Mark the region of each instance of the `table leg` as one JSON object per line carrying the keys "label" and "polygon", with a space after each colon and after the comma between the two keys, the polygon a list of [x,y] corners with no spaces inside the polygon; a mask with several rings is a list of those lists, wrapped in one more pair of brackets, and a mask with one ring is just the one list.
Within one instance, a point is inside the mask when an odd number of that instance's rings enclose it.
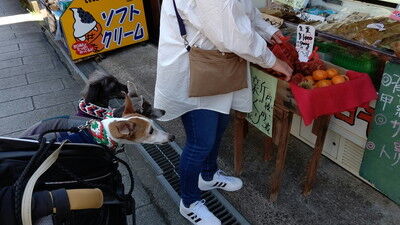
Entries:
{"label": "table leg", "polygon": [[315,121],[313,129],[313,132],[317,137],[316,143],[314,149],[313,154],[308,164],[306,174],[304,186],[303,191],[303,195],[307,196],[311,193],[312,187],[315,181],[319,161],[323,149],[324,143],[328,128],[330,119],[330,116],[321,116]]}
{"label": "table leg", "polygon": [[246,119],[242,120],[245,122],[243,124],[244,128],[243,129],[244,135],[243,135],[245,139],[247,137],[249,129],[249,123]]}
{"label": "table leg", "polygon": [[264,161],[268,161],[272,160],[273,156],[273,147],[274,149],[273,139],[270,137],[266,136],[264,140]]}
{"label": "table leg", "polygon": [[283,110],[283,115],[281,119],[280,118],[279,123],[281,123],[281,129],[279,141],[277,153],[276,158],[276,163],[275,170],[272,175],[271,182],[270,200],[274,202],[274,201],[278,200],[277,199],[284,170],[285,163],[287,151],[288,141],[289,141],[290,131],[293,115],[293,113],[289,111],[285,110]]}
{"label": "table leg", "polygon": [[234,172],[237,177],[242,171],[243,155],[243,147],[245,127],[244,128],[245,122],[245,118],[246,114],[244,113],[235,111],[234,118]]}

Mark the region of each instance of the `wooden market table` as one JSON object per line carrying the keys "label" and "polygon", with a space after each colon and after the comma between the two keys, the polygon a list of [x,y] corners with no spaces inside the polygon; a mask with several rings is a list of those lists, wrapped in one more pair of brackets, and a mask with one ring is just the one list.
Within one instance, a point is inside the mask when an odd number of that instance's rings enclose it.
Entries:
{"label": "wooden market table", "polygon": [[[277,145],[277,150],[275,166],[275,170],[270,178],[269,197],[271,201],[276,201],[279,193],[281,181],[283,176],[288,144],[292,122],[293,114],[299,114],[296,103],[287,82],[282,80],[278,79],[277,89],[274,107],[273,120],[273,125],[272,138],[265,136],[264,147],[264,160],[268,161],[273,159],[273,148]],[[303,186],[303,195],[309,195],[316,178],[316,174],[329,124],[330,116],[321,116],[314,121],[312,131],[317,137],[313,153],[306,169],[306,173]],[[248,123],[246,119],[246,114],[241,112],[236,111],[234,118],[234,170],[236,175],[238,175],[242,172],[243,156],[243,148],[244,140],[247,134],[248,127]]]}

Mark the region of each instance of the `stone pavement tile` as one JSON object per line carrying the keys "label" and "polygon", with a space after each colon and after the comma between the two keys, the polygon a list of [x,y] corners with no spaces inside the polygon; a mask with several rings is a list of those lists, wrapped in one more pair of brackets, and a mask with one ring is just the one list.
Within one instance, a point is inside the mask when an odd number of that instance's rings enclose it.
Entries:
{"label": "stone pavement tile", "polygon": [[62,86],[61,80],[54,80],[52,81],[48,81],[31,84],[21,87],[17,87],[8,89],[0,90],[0,102],[4,102],[16,99],[32,96],[38,95],[46,93],[58,91],[64,89],[63,84]]}
{"label": "stone pavement tile", "polygon": [[37,33],[26,36],[25,36],[18,38],[10,40],[0,40],[0,46],[5,45],[15,44],[20,43],[28,43],[41,41],[45,41],[45,39],[42,34],[38,33]]}
{"label": "stone pavement tile", "polygon": [[48,49],[44,48],[35,48],[33,49],[27,49],[11,52],[0,54],[0,60],[5,60],[10,59],[23,57],[28,56],[37,56],[42,55],[47,53],[48,55]]}
{"label": "stone pavement tile", "polygon": [[22,65],[22,61],[21,58],[16,58],[14,59],[0,60],[0,69],[8,68],[13,67],[19,66]]}
{"label": "stone pavement tile", "polygon": [[42,71],[27,73],[27,79],[30,84],[48,80],[58,79],[66,77],[70,77],[69,72],[65,69],[61,69],[63,70],[50,70]]}
{"label": "stone pavement tile", "polygon": [[[136,182],[138,181],[137,177],[134,177],[134,190],[132,195],[135,200],[136,205],[134,206],[137,208],[147,205],[151,203],[150,199],[148,195],[145,191],[141,183],[140,182]],[[122,178],[123,183],[125,187],[126,192],[130,186],[130,182],[129,177],[128,175],[124,175]]]}
{"label": "stone pavement tile", "polygon": [[16,34],[16,37],[20,37],[22,35],[30,35],[30,33],[40,33],[42,32],[40,28],[41,27],[39,27],[35,25],[36,26],[24,27],[18,27],[11,30],[12,33]]}
{"label": "stone pavement tile", "polygon": [[13,77],[11,76],[19,75],[32,72],[46,71],[50,70],[54,68],[54,65],[52,64],[44,64],[39,67],[40,66],[24,65],[10,68],[2,69],[0,71],[0,78]]}
{"label": "stone pavement tile", "polygon": [[[39,37],[44,35],[40,28],[36,26],[34,27],[38,28],[36,30],[32,30],[33,29],[32,28],[27,28],[26,30],[22,29],[16,31],[18,32],[14,33],[16,40],[21,40],[21,39],[25,40],[30,37],[36,36]],[[28,29],[32,29],[31,30],[30,30]]]}
{"label": "stone pavement tile", "polygon": [[24,132],[26,130],[19,130],[21,131],[17,131],[9,134],[4,134],[0,136],[9,137],[17,138],[21,137],[21,136]]}
{"label": "stone pavement tile", "polygon": [[6,41],[16,39],[16,35],[13,33],[5,32],[1,32],[0,35],[0,41]]}
{"label": "stone pavement tile", "polygon": [[[138,208],[151,203],[150,197],[149,197],[140,181],[140,179],[137,175],[133,174],[134,184],[134,190],[132,195],[135,200],[136,203],[135,208]],[[130,186],[130,181],[129,174],[125,167],[121,165],[118,168],[122,176],[122,182],[127,190]],[[124,152],[120,154],[116,156],[129,164],[131,164],[130,161],[125,152]]]}
{"label": "stone pavement tile", "polygon": [[162,225],[166,224],[160,214],[157,210],[153,205],[146,205],[148,206],[144,206],[136,210],[136,224],[145,225]]}
{"label": "stone pavement tile", "polygon": [[77,102],[80,98],[80,89],[65,89],[63,90],[57,91],[49,93],[33,96],[33,100],[35,108],[36,109],[38,109],[61,104],[65,102],[70,102],[74,101]]}
{"label": "stone pavement tile", "polygon": [[0,25],[0,32],[9,32],[11,30],[11,26],[7,25]]}
{"label": "stone pavement tile", "polygon": [[38,55],[26,56],[22,58],[23,64],[40,66],[41,65],[45,63],[51,63],[52,55],[46,52],[45,54]]}
{"label": "stone pavement tile", "polygon": [[26,13],[28,13],[27,12],[23,10],[21,6],[19,5],[17,1],[11,2],[13,1],[7,0],[9,1],[4,1],[2,2],[2,6],[5,11],[5,12],[10,13],[13,15],[18,14],[22,13],[20,12]]}
{"label": "stone pavement tile", "polygon": [[129,163],[132,170],[133,170],[134,176],[138,177],[138,182],[140,182],[150,197],[151,201],[155,204],[162,213],[163,218],[171,224],[187,225],[191,224],[179,214],[179,208],[173,201],[167,192],[157,179],[155,174],[152,168],[135,147],[131,145],[125,145],[126,154],[129,159]]}
{"label": "stone pavement tile", "polygon": [[24,43],[20,43],[18,44],[20,49],[22,50],[26,49],[39,48],[46,48],[50,45],[46,42],[42,41],[38,41],[36,42]]}
{"label": "stone pavement tile", "polygon": [[77,89],[75,88],[83,89],[84,85],[84,83],[83,82],[79,82],[75,80],[71,77],[66,77],[62,79],[62,82],[65,88],[73,88]]}
{"label": "stone pavement tile", "polygon": [[4,89],[9,88],[26,85],[27,83],[27,81],[25,75],[17,75],[19,76],[15,76],[7,78],[0,79],[0,89]]}
{"label": "stone pavement tile", "polygon": [[32,102],[32,99],[29,97],[25,98],[12,101],[1,103],[0,104],[0,118],[26,112],[31,111],[34,109]]}
{"label": "stone pavement tile", "polygon": [[[9,52],[18,51],[19,49],[18,45],[16,44],[11,44],[13,45],[4,46],[0,47],[0,54]],[[1,33],[1,29],[0,31]]]}
{"label": "stone pavement tile", "polygon": [[75,106],[71,103],[67,103],[59,105],[32,111],[12,116],[6,117],[0,119],[0,135],[8,134],[19,131],[24,130],[31,126],[35,123],[44,119],[64,115],[72,115],[75,111]]}
{"label": "stone pavement tile", "polygon": [[16,29],[29,29],[33,27],[37,27],[40,31],[38,24],[38,22],[34,21],[30,21],[28,22],[18,23],[12,24],[10,25],[13,30]]}

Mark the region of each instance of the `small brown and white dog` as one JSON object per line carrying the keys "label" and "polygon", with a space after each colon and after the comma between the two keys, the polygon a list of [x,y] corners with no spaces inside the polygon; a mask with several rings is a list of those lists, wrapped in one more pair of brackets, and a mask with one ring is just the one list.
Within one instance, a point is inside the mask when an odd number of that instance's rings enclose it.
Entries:
{"label": "small brown and white dog", "polygon": [[105,119],[101,121],[107,133],[109,133],[111,139],[119,144],[143,143],[152,144],[163,144],[174,141],[175,137],[159,129],[155,126],[153,121],[147,118],[140,114],[136,113],[131,99],[127,94],[125,97],[124,110],[121,118],[111,118]]}
{"label": "small brown and white dog", "polygon": [[100,144],[106,146],[111,150],[115,150],[119,144],[131,144],[135,143],[154,144],[165,144],[174,141],[175,137],[158,128],[151,119],[139,113],[134,107],[131,97],[127,94],[125,94],[125,98],[124,109],[121,117],[117,118],[110,115],[102,120],[93,119],[89,120],[81,117],[66,116],[47,119],[40,122],[29,128],[20,138],[32,139],[36,139],[37,136],[49,131],[60,130],[69,130],[73,127],[79,127],[80,132],[52,132],[48,134],[53,136],[44,136],[47,138],[54,139],[59,142],[66,140],[73,143],[79,143]]}

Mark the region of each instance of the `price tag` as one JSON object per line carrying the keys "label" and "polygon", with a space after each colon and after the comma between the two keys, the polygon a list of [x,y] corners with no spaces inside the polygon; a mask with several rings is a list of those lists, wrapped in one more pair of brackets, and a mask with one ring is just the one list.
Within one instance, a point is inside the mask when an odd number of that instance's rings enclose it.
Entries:
{"label": "price tag", "polygon": [[299,60],[302,62],[308,62],[310,56],[313,50],[315,38],[315,28],[312,26],[303,24],[299,24],[297,28],[297,32],[296,49],[299,55]]}

